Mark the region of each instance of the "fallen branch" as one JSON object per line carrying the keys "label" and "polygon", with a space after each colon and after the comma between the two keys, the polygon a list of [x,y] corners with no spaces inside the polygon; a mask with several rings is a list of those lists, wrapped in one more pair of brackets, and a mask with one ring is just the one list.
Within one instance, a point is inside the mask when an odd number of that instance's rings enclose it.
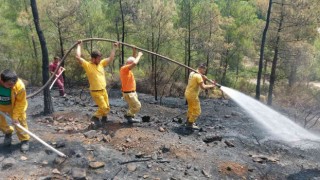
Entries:
{"label": "fallen branch", "polygon": [[170,163],[170,161],[168,160],[158,160],[155,162],[160,163]]}
{"label": "fallen branch", "polygon": [[120,166],[120,168],[111,179],[112,180],[121,172],[122,168]]}
{"label": "fallen branch", "polygon": [[149,159],[137,159],[123,162],[119,162],[120,165],[122,165],[130,163],[140,162],[144,162],[152,160],[152,158],[147,158]]}

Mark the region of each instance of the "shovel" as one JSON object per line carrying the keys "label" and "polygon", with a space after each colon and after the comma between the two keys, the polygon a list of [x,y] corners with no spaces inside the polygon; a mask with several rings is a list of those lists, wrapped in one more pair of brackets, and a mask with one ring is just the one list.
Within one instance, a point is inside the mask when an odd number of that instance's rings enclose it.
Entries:
{"label": "shovel", "polygon": [[[15,123],[14,125],[22,130],[34,138],[42,144],[50,149],[56,153],[60,156],[66,158],[67,158],[67,156],[61,152],[57,150],[45,142],[37,136],[22,126],[18,123]],[[4,116],[7,121],[12,119],[7,115],[4,113],[0,111],[0,114]]]}
{"label": "shovel", "polygon": [[65,70],[64,67],[62,70],[56,77],[52,83],[49,88],[49,90],[51,90],[54,84],[61,75]]}

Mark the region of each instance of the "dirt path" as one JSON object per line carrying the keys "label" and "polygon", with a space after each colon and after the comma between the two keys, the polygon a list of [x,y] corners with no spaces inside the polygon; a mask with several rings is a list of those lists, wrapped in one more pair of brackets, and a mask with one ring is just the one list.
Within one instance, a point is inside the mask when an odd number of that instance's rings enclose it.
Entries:
{"label": "dirt path", "polygon": [[[47,150],[35,140],[31,140],[31,150],[26,154],[22,154],[19,149],[17,138],[11,148],[4,148],[0,143],[0,178],[5,179],[305,179],[320,178],[319,161],[319,143],[306,141],[288,143],[277,141],[264,131],[238,107],[230,100],[216,100],[210,99],[202,100],[202,115],[198,122],[203,130],[192,133],[185,130],[182,124],[186,107],[184,99],[178,98],[165,98],[162,105],[155,102],[151,96],[145,95],[139,95],[143,107],[139,117],[149,122],[132,125],[127,124],[123,118],[126,107],[118,92],[110,92],[109,96],[112,109],[106,127],[93,131],[87,130],[90,116],[96,108],[90,100],[80,100],[76,94],[65,99],[58,97],[54,98],[55,113],[50,116],[41,116],[42,104],[42,97],[38,96],[30,100],[28,110],[30,130],[38,135],[61,151],[69,156],[64,162],[55,154]],[[6,162],[10,157],[15,161],[11,165]]]}

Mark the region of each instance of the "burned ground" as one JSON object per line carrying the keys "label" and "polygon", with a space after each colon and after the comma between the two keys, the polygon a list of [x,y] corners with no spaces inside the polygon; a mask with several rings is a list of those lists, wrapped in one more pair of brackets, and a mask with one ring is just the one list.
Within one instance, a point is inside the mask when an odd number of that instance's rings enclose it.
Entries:
{"label": "burned ground", "polygon": [[[121,98],[121,94],[116,90],[109,93],[111,109],[107,125],[99,130],[87,130],[90,116],[96,108],[92,102],[89,95],[80,97],[75,93],[70,95],[66,98],[54,97],[55,113],[50,116],[41,116],[43,96],[38,96],[29,100],[28,119],[30,130],[68,156],[67,159],[60,158],[55,154],[33,139],[30,144],[30,151],[24,154],[19,151],[19,145],[15,135],[14,144],[9,148],[5,148],[0,143],[0,177],[4,179],[315,179],[320,178],[320,157],[319,152],[320,146],[318,142],[303,141],[295,142],[285,142],[277,140],[272,137],[231,100],[221,99],[201,99],[202,114],[198,122],[202,129],[192,133],[184,129],[183,124],[187,107],[183,98],[163,98],[161,105],[148,95],[138,94],[143,107],[138,116],[144,120],[141,124],[128,125],[123,117],[127,105]],[[2,134],[0,140],[4,140]]]}

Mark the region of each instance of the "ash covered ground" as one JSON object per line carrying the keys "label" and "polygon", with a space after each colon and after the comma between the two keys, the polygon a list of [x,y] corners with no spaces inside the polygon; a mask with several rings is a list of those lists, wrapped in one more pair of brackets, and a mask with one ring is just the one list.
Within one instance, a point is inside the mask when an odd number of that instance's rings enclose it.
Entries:
{"label": "ash covered ground", "polygon": [[[276,140],[231,100],[225,99],[201,99],[202,114],[197,123],[203,128],[199,131],[192,132],[185,130],[183,125],[187,108],[184,98],[174,98],[170,97],[162,98],[161,104],[155,101],[153,96],[138,93],[142,105],[142,109],[138,116],[143,122],[131,125],[123,118],[126,108],[126,103],[122,100],[120,90],[110,90],[109,95],[111,109],[106,126],[97,130],[88,130],[89,118],[97,108],[88,94],[76,92],[71,93],[65,98],[53,96],[55,113],[49,116],[40,115],[43,108],[43,97],[39,95],[29,100],[28,115],[29,129],[51,145],[67,155],[67,159],[61,158],[34,139],[31,139],[29,152],[21,154],[19,143],[15,134],[13,144],[10,148],[6,148],[0,143],[0,179],[130,179],[173,180],[184,179],[320,179],[320,143],[306,140],[291,142]],[[0,142],[3,141],[4,135],[0,134]]]}

